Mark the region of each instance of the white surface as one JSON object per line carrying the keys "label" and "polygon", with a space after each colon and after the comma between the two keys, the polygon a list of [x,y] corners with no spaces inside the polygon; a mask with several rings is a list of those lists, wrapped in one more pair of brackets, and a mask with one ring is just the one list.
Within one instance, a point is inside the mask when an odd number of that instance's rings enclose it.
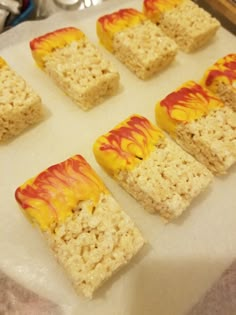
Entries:
{"label": "white surface", "polygon": [[[183,315],[213,283],[236,255],[236,196],[235,192],[236,176],[236,167],[232,168],[227,176],[215,179],[210,189],[199,197],[179,220],[168,225],[163,224],[159,216],[150,215],[108,177],[95,162],[91,148],[95,139],[131,114],[136,113],[142,114],[154,122],[154,107],[157,100],[161,98],[188,79],[199,80],[207,66],[211,65],[216,59],[234,51],[236,46],[236,41],[233,35],[222,29],[208,46],[193,54],[189,55],[178,53],[176,60],[171,66],[151,80],[144,82],[138,79],[101,47],[106,57],[115,64],[121,75],[121,88],[119,93],[99,106],[86,113],[77,108],[50,80],[47,76],[36,67],[32,59],[28,45],[29,40],[36,36],[60,27],[71,26],[81,27],[91,40],[96,43],[95,22],[98,17],[119,8],[132,6],[141,9],[142,1],[116,1],[83,11],[56,15],[45,21],[26,23],[0,36],[0,55],[6,58],[9,64],[28,81],[41,96],[48,111],[47,118],[41,123],[22,134],[9,143],[0,146],[0,268],[28,287],[60,304],[64,304],[66,314],[95,315]],[[19,210],[14,198],[14,190],[26,180],[51,165],[61,161],[77,153],[82,154],[101,176],[116,198],[141,229],[148,244],[131,263],[114,277],[97,292],[93,301],[86,301],[76,295],[39,234],[28,222]]]}

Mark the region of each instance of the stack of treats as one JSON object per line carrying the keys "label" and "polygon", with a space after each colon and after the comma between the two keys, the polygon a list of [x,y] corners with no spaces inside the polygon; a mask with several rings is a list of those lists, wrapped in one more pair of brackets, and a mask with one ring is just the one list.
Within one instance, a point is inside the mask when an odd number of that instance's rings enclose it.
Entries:
{"label": "stack of treats", "polygon": [[38,122],[42,119],[43,115],[43,110],[40,96],[28,85],[26,81],[11,68],[1,56],[0,59],[0,126],[0,142],[8,140],[19,134],[28,127]]}
{"label": "stack of treats", "polygon": [[99,137],[94,144],[94,152],[97,162],[130,194],[150,213],[159,213],[162,217],[168,221],[178,217],[198,194],[208,186],[212,179],[213,175],[208,169],[183,150],[165,135],[159,128],[155,126],[146,118],[138,115],[133,115],[122,122],[106,134]]}
{"label": "stack of treats", "polygon": [[207,69],[200,83],[217,95],[222,101],[234,111],[236,111],[236,54],[230,54],[218,60],[217,62]]}
{"label": "stack of treats", "polygon": [[195,3],[189,0],[144,0],[143,5],[143,9],[144,13],[149,19],[158,24],[165,34],[175,40],[181,50],[188,53],[193,51],[204,45],[206,43],[213,37],[220,26],[220,23],[207,12]]}
{"label": "stack of treats", "polygon": [[185,150],[191,154],[211,171],[216,174],[225,174],[228,168],[236,162],[236,114],[231,108],[227,106],[214,94],[200,85],[193,81],[189,81],[168,95],[156,105],[156,119],[159,126],[164,130]]}
{"label": "stack of treats", "polygon": [[92,168],[81,155],[77,155],[50,167],[35,177],[30,179],[16,190],[15,196],[23,211],[31,221],[37,225],[46,239],[60,265],[64,268],[76,291],[86,297],[91,298],[95,290],[116,271],[128,262],[143,246],[144,240],[139,230],[124,212]]}
{"label": "stack of treats", "polygon": [[116,12],[100,17],[97,22],[97,34],[102,45],[113,54],[125,65],[141,79],[145,80],[149,78],[166,66],[173,60],[177,52],[177,47],[174,41],[164,35],[160,28],[150,21],[140,12],[131,8],[123,9]]}
{"label": "stack of treats", "polygon": [[30,45],[33,57],[40,68],[47,73],[62,90],[82,109],[86,111],[92,108],[103,101],[108,96],[115,94],[119,87],[119,74],[113,67],[110,62],[106,61],[97,48],[90,42],[82,31],[73,27],[67,27],[44,35],[34,39],[30,43]]}

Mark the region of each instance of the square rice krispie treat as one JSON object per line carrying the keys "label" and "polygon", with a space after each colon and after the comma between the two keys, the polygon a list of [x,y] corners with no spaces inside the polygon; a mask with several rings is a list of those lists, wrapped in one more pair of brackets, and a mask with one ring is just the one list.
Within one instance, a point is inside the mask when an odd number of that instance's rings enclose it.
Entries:
{"label": "square rice krispie treat", "polygon": [[191,154],[202,163],[206,165],[213,173],[220,174],[225,173],[230,166],[236,161],[236,113],[232,111],[229,107],[225,106],[219,98],[200,85],[192,81],[188,81],[179,88],[167,96],[156,105],[156,119],[159,126],[164,130],[169,133],[182,148]]}
{"label": "square rice krispie treat", "polygon": [[102,45],[112,53],[124,64],[141,79],[147,79],[169,64],[174,58],[177,51],[177,47],[174,41],[167,37],[162,33],[161,29],[151,22],[140,12],[134,9],[129,8],[127,9],[122,9],[116,12],[100,17],[97,22],[97,34]]}
{"label": "square rice krispie treat", "polygon": [[213,37],[220,26],[220,23],[207,12],[195,3],[189,0],[144,0],[143,5],[143,10],[146,16],[159,25],[166,35],[174,39],[180,48],[182,50],[188,53],[193,51],[204,45],[206,43]]}
{"label": "square rice krispie treat", "polygon": [[38,122],[42,119],[43,115],[43,111],[42,106],[41,99],[37,93],[28,85],[26,81],[11,68],[1,56],[0,58],[0,142],[7,140],[17,135],[30,126]]}
{"label": "square rice krispie treat", "polygon": [[158,213],[167,220],[170,220],[180,216],[190,203],[210,182],[213,176],[210,171],[163,134],[161,130],[152,124],[144,117],[137,115],[133,115],[118,125],[106,134],[99,137],[94,144],[94,153],[97,161],[124,189],[143,205],[146,210],[152,213]]}
{"label": "square rice krispie treat", "polygon": [[82,31],[73,27],[67,27],[44,35],[34,39],[30,43],[30,45],[33,57],[40,68],[47,73],[64,92],[83,110],[87,110],[102,102],[104,98],[113,94],[118,90],[119,84],[119,74],[108,61],[106,61],[95,46],[90,42]]}
{"label": "square rice krispie treat", "polygon": [[81,293],[86,297],[92,297],[94,291],[116,271],[128,262],[140,249],[144,243],[141,233],[121,208],[95,172],[82,156],[77,155],[50,167],[35,177],[30,179],[16,190],[15,196],[23,211],[31,221],[39,227],[47,241],[60,265],[64,268],[76,291]]}
{"label": "square rice krispie treat", "polygon": [[230,54],[220,59],[213,65],[207,69],[201,81],[202,86],[203,85],[214,93],[221,98],[225,105],[230,106],[236,112],[236,54]]}

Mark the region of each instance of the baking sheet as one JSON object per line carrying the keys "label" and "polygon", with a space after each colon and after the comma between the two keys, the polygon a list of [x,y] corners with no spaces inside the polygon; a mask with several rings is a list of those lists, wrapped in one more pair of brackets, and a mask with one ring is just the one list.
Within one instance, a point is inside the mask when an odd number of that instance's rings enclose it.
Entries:
{"label": "baking sheet", "polygon": [[[59,90],[49,78],[35,66],[29,50],[28,41],[34,37],[61,27],[70,26],[80,27],[94,43],[98,44],[95,29],[95,21],[100,16],[120,8],[131,7],[141,9],[143,1],[110,1],[98,6],[79,12],[59,13],[44,21],[27,22],[0,36],[0,53],[16,71],[22,75],[42,97],[47,113],[44,121],[28,130],[10,142],[0,146],[0,268],[26,287],[43,296],[49,298],[62,306],[66,314],[102,315],[106,314],[123,315],[182,315],[190,309],[230,264],[236,255],[236,196],[235,192],[236,176],[236,167],[232,168],[227,176],[216,178],[210,188],[195,200],[183,216],[171,224],[165,225],[159,216],[150,215],[112,180],[101,169],[96,163],[91,148],[95,139],[131,114],[138,113],[155,122],[154,115],[155,103],[185,81],[190,79],[199,80],[205,69],[219,58],[229,53],[235,52],[236,40],[232,34],[221,28],[214,39],[205,47],[195,53],[189,55],[179,52],[174,62],[166,69],[149,81],[144,82],[138,79],[111,55],[100,47],[106,58],[112,61],[121,74],[121,87],[117,96],[107,99],[104,103],[88,112],[83,112]],[[82,154],[103,179],[116,198],[140,228],[147,242],[146,246],[132,262],[118,273],[99,290],[91,302],[77,296],[38,232],[28,223],[19,210],[14,198],[14,190],[26,180],[51,165],[61,161],[77,153]]]}

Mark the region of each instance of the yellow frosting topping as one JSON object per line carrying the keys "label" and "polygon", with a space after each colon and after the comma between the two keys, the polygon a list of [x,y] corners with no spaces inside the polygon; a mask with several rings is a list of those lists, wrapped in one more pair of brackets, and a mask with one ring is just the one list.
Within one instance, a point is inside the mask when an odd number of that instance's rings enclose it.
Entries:
{"label": "yellow frosting topping", "polygon": [[1,57],[0,58],[0,68],[1,68],[6,65],[7,65],[6,61]]}
{"label": "yellow frosting topping", "polygon": [[98,203],[101,193],[108,193],[108,191],[100,179],[95,172],[82,156],[76,155],[60,163],[50,167],[35,177],[30,179],[16,190],[15,197],[22,208],[31,220],[39,225],[42,230],[52,229],[55,224],[64,222],[68,216],[72,215],[73,211],[78,205],[79,201],[91,200],[91,214],[94,206]]}
{"label": "yellow frosting topping", "polygon": [[135,26],[142,23],[147,19],[144,14],[134,9],[130,8],[126,9],[122,9],[118,11],[111,14],[108,14],[99,18],[96,25],[97,30],[97,34],[99,38],[102,45],[107,49],[112,52],[113,48],[113,39],[115,34],[127,28]]}
{"label": "yellow frosting topping", "polygon": [[80,40],[85,38],[85,36],[83,32],[76,28],[72,27],[66,27],[68,28],[63,28],[46,34],[42,36],[38,37],[34,39],[30,42],[30,46],[33,57],[40,68],[44,68],[44,57],[59,48],[62,48],[70,44],[75,41],[80,41]]}
{"label": "yellow frosting topping", "polygon": [[186,0],[144,0],[143,5],[143,11],[146,16],[154,22],[157,23],[165,12],[173,9],[185,1]]}
{"label": "yellow frosting topping", "polygon": [[152,124],[144,117],[137,115],[133,115],[118,125],[106,134],[98,138],[95,143],[93,148],[95,157],[97,161],[106,171],[112,175],[116,175],[121,170],[131,170],[140,162],[148,157],[160,140],[164,138],[164,135],[161,130]]}
{"label": "yellow frosting topping", "polygon": [[230,85],[232,88],[236,90],[236,54],[230,54],[220,59],[212,66],[206,71],[202,80],[202,84],[206,86],[208,88],[213,92],[217,92],[219,82],[220,82],[226,85]]}
{"label": "yellow frosting topping", "polygon": [[174,137],[177,125],[194,121],[208,114],[211,110],[219,108],[224,106],[222,102],[210,92],[198,84],[193,81],[188,81],[179,88],[167,96],[161,101],[157,103],[156,108],[156,120],[158,124],[161,128],[165,130]]}

